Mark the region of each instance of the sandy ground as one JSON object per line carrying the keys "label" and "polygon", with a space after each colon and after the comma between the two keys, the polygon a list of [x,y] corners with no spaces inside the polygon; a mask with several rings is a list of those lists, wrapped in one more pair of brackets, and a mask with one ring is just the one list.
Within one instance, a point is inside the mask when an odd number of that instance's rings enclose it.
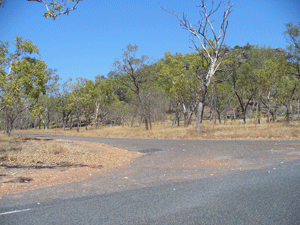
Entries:
{"label": "sandy ground", "polygon": [[130,164],[134,159],[143,155],[137,152],[133,152],[109,146],[109,145],[84,141],[75,141],[41,138],[23,138],[20,144],[12,143],[2,142],[2,153],[7,149],[10,153],[9,157],[2,154],[0,165],[0,194],[6,194],[49,186],[77,181],[100,175],[106,172],[123,168]]}

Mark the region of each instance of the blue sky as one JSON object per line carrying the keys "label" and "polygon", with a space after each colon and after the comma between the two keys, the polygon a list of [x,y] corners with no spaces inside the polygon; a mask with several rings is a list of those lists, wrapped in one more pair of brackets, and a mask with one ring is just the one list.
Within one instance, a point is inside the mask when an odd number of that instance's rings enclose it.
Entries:
{"label": "blue sky", "polygon": [[[167,13],[160,8],[162,6],[167,9],[172,9],[180,15],[184,12],[188,14],[188,18],[193,24],[199,19],[195,5],[200,1],[193,0],[139,0],[121,1],[113,0],[107,1],[85,0],[79,3],[76,10],[69,14],[60,16],[54,21],[42,17],[45,10],[44,4],[23,0],[7,0],[0,10],[0,40],[9,41],[11,46],[15,37],[18,35],[33,42],[40,49],[41,59],[45,61],[49,68],[57,69],[60,76],[65,80],[70,77],[74,80],[79,76],[93,80],[96,75],[105,75],[112,70],[112,65],[115,59],[121,57],[122,51],[129,43],[139,45],[139,55],[147,55],[157,60],[163,57],[165,52],[178,53],[187,53],[191,52],[188,32],[180,28],[179,23],[173,15]],[[237,4],[229,18],[229,25],[226,38],[226,44],[232,47],[236,45],[244,46],[247,42],[251,44],[285,48],[287,44],[282,34],[285,30],[285,23],[300,21],[300,0],[236,0],[231,2]],[[215,15],[220,18],[221,14]]]}

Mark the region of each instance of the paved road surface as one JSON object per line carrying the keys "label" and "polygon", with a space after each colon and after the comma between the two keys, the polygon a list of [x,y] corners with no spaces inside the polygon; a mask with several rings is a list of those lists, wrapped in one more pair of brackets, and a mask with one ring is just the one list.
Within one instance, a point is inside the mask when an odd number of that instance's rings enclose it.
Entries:
{"label": "paved road surface", "polygon": [[102,142],[125,149],[147,153],[142,158],[138,159],[126,168],[82,181],[10,195],[1,196],[0,203],[0,224],[300,224],[300,141],[193,141],[113,139],[42,135],[51,138],[62,138]]}

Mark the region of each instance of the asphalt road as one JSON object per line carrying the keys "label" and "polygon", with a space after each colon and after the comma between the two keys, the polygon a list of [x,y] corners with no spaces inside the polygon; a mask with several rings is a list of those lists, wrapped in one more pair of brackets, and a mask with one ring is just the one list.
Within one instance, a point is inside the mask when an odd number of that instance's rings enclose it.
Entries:
{"label": "asphalt road", "polygon": [[146,140],[94,138],[58,136],[46,135],[50,138],[63,138],[101,142],[125,149],[146,153],[143,157],[138,159],[126,168],[82,181],[8,195],[1,196],[0,203],[0,224],[300,224],[300,141],[202,141]]}

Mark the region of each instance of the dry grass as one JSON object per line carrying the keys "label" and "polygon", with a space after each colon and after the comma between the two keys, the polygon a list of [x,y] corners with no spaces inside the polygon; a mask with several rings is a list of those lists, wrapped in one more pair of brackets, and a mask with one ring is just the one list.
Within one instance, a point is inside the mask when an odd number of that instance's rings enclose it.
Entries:
{"label": "dry grass", "polygon": [[133,159],[143,155],[140,153],[127,151],[109,146],[105,144],[80,141],[75,141],[41,138],[36,138],[25,136],[14,136],[8,137],[4,134],[0,134],[0,194],[8,193],[40,187],[72,182],[84,179],[117,169],[121,168],[129,164]]}
{"label": "dry grass", "polygon": [[43,130],[38,130],[20,131],[23,132],[42,133],[77,136],[86,136],[120,138],[142,138],[149,139],[147,138],[156,139],[217,139],[221,140],[232,139],[300,139],[300,122],[292,122],[288,124],[284,122],[270,123],[266,123],[264,118],[261,124],[255,124],[248,121],[245,126],[241,120],[232,121],[228,121],[227,125],[221,124],[222,125],[216,124],[214,126],[212,122],[204,121],[201,126],[201,130],[198,134],[194,130],[194,123],[187,128],[183,127],[183,122],[181,122],[181,126],[172,127],[171,122],[159,123],[153,123],[153,129],[147,131],[144,126],[140,127],[116,126],[111,127],[109,126],[96,129],[93,127],[88,127],[87,131],[83,126],[78,133],[75,129],[62,131],[61,129],[52,129],[47,131]]}

